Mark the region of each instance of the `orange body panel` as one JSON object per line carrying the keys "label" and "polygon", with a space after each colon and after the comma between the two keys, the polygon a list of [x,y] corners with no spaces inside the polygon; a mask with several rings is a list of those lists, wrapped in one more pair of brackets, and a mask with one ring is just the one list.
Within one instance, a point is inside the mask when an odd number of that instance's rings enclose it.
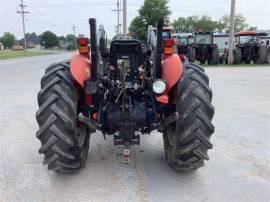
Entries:
{"label": "orange body panel", "polygon": [[161,103],[164,104],[168,104],[169,103],[169,99],[168,95],[159,95],[161,96],[156,96],[156,100]]}
{"label": "orange body panel", "polygon": [[253,31],[244,31],[236,33],[235,37],[236,36],[248,36],[249,35],[256,36],[259,34],[257,32]]}
{"label": "orange body panel", "polygon": [[90,60],[86,57],[82,55],[78,54],[74,56],[73,56],[71,61],[70,70],[71,68],[71,73],[74,79],[79,83],[81,87],[84,87],[84,82],[91,77],[91,65]]}
{"label": "orange body panel", "polygon": [[162,73],[162,77],[166,82],[167,87],[166,88],[166,93],[168,93],[171,89],[178,81],[181,77],[183,72],[183,65],[178,55],[177,54],[173,54],[165,59],[163,62]]}

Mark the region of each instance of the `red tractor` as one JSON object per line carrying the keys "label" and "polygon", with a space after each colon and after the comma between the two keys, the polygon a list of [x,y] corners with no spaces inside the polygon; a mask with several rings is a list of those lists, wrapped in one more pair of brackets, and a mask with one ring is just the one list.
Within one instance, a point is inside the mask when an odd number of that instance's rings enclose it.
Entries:
{"label": "red tractor", "polygon": [[214,114],[214,108],[211,103],[212,97],[212,91],[209,85],[209,79],[203,69],[197,65],[188,63],[183,65],[178,55],[174,54],[174,41],[170,39],[162,39],[163,20],[159,20],[157,24],[157,43],[153,60],[149,56],[149,51],[142,53],[141,43],[137,40],[112,40],[109,51],[104,46],[104,38],[97,39],[96,26],[96,20],[92,18],[88,20],[90,25],[90,51],[88,38],[79,38],[79,54],[74,55],[69,64],[65,62],[54,64],[47,68],[41,80],[41,90],[38,94],[38,100],[39,108],[36,114],[39,129],[36,134],[41,143],[39,153],[44,154],[44,164],[48,164],[48,169],[62,173],[73,172],[83,167],[87,157],[89,146],[90,134],[98,130],[105,136],[109,135],[114,136],[114,145],[124,145],[124,157],[127,161],[129,145],[140,145],[140,134],[149,134],[156,129],[163,134],[165,155],[169,165],[173,168],[179,170],[193,170],[203,166],[205,160],[209,159],[207,151],[212,148],[210,137],[214,131],[214,127],[211,122]]}
{"label": "red tractor", "polygon": [[267,58],[268,50],[267,45],[261,43],[257,32],[249,31],[245,32],[240,32],[235,35],[236,39],[236,43],[234,53],[234,64],[240,64],[244,62],[244,63],[249,64],[253,62],[256,64],[262,64],[267,63]]}

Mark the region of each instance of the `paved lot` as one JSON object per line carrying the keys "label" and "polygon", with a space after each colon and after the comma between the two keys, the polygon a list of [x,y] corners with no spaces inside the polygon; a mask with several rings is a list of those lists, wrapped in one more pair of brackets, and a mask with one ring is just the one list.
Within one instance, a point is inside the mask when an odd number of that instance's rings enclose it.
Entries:
{"label": "paved lot", "polygon": [[12,60],[0,61],[0,201],[93,201],[97,202],[113,201],[117,202],[126,201],[131,202],[136,201],[167,202],[180,201],[199,202],[203,201],[212,202],[270,202],[270,71],[270,67],[234,68],[207,68],[214,94],[214,104],[216,108],[216,114],[214,120],[216,131],[213,137],[214,149],[209,152],[210,160],[204,168],[192,173],[177,173],[169,168],[164,158],[163,145],[161,134],[155,132],[150,136],[142,136],[142,146],[133,149],[133,157],[131,165],[124,165],[120,163],[119,154],[122,148],[114,148],[110,137],[106,142],[99,133],[92,135],[89,156],[86,167],[80,173],[69,175],[62,175],[47,171],[45,166],[41,164],[43,157],[37,153],[40,144],[35,135],[37,125],[34,118],[37,108],[36,95],[39,89],[39,81],[44,72],[44,68],[51,63],[69,58],[71,54],[62,54]]}

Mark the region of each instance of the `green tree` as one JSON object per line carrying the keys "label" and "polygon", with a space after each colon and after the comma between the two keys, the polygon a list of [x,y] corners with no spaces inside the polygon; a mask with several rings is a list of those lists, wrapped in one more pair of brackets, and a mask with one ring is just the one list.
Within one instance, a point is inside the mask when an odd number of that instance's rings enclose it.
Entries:
{"label": "green tree", "polygon": [[129,28],[129,32],[132,33],[133,36],[138,39],[142,41],[146,41],[147,31],[147,26],[148,26],[144,20],[139,16],[138,16],[134,18],[131,23]]}
{"label": "green tree", "polygon": [[196,22],[195,23],[194,30],[196,31],[211,32],[215,31],[215,30],[217,26],[217,25],[216,21],[213,21],[210,16],[204,15]]}
{"label": "green tree", "polygon": [[0,38],[0,42],[3,43],[4,47],[7,48],[12,48],[12,46],[16,43],[16,39],[14,35],[9,32],[5,32],[3,36],[3,37]]}
{"label": "green tree", "polygon": [[68,50],[75,50],[77,46],[77,40],[76,36],[72,35],[73,34],[68,34],[66,37],[66,41],[68,45]]}
{"label": "green tree", "polygon": [[188,27],[187,19],[184,17],[179,17],[178,19],[173,21],[172,25],[176,32],[188,32],[190,31]]}
{"label": "green tree", "polygon": [[66,38],[63,36],[59,36],[58,39],[59,40],[66,42]]}
{"label": "green tree", "polygon": [[142,6],[139,10],[139,16],[135,17],[132,21],[129,27],[129,31],[139,37],[137,38],[142,41],[146,41],[147,35],[147,29],[148,25],[152,25],[155,26],[158,19],[158,18],[163,17],[166,25],[170,24],[169,23],[169,17],[171,13],[168,6],[168,0],[144,0],[144,4]]}
{"label": "green tree", "polygon": [[44,32],[41,36],[41,40],[40,38],[41,45],[43,45],[46,49],[48,48],[52,48],[57,46],[58,44],[58,39],[56,35],[57,34],[55,34],[50,31],[48,31]]}
{"label": "green tree", "polygon": [[[36,36],[38,35],[34,32],[30,33],[26,33],[26,40],[29,44],[29,42],[32,43],[36,44],[40,44],[40,36]],[[20,42],[23,42],[23,39],[21,39]]]}
{"label": "green tree", "polygon": [[[235,16],[235,32],[243,31],[243,30],[247,29],[249,25],[248,24],[246,19],[243,15],[239,14],[238,14],[236,15]],[[223,16],[221,20],[223,22],[225,26],[224,25],[224,30],[227,34],[229,32],[230,24],[230,19],[228,15],[224,15],[226,16]]]}
{"label": "green tree", "polygon": [[200,18],[198,15],[192,15],[194,16],[190,16],[186,18],[186,28],[187,32],[192,32],[196,31],[196,26]]}
{"label": "green tree", "polygon": [[216,23],[216,27],[218,31],[218,32],[222,33],[224,30],[226,26],[226,24],[221,20],[223,19],[219,19]]}
{"label": "green tree", "polygon": [[213,20],[212,20],[210,16],[204,15],[201,17],[194,15],[195,16],[184,17],[180,17],[176,20],[174,20],[172,24],[175,30],[179,32],[192,32],[201,30],[202,31],[207,32],[211,32],[217,29],[218,24],[219,23]]}

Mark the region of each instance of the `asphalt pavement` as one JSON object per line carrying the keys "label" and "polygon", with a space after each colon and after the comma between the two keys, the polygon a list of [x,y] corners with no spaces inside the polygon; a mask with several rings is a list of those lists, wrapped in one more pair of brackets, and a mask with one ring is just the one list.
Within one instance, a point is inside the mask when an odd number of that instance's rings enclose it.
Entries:
{"label": "asphalt pavement", "polygon": [[270,202],[270,196],[270,67],[206,68],[214,92],[213,103],[216,109],[214,123],[216,130],[212,138],[214,147],[209,153],[210,160],[203,169],[188,173],[180,173],[173,170],[167,165],[164,155],[162,134],[155,132],[148,136],[141,136],[141,146],[133,147],[131,163],[127,165],[121,162],[122,147],[113,147],[113,140],[109,137],[105,141],[99,131],[91,136],[89,156],[85,168],[75,174],[58,174],[47,170],[46,166],[42,165],[43,158],[38,152],[40,144],[35,135],[38,128],[35,118],[35,113],[37,109],[37,101],[36,96],[40,88],[40,79],[44,73],[45,68],[50,64],[70,58],[72,53],[60,54],[0,61],[0,201],[49,201],[82,201],[105,202],[197,202]]}

